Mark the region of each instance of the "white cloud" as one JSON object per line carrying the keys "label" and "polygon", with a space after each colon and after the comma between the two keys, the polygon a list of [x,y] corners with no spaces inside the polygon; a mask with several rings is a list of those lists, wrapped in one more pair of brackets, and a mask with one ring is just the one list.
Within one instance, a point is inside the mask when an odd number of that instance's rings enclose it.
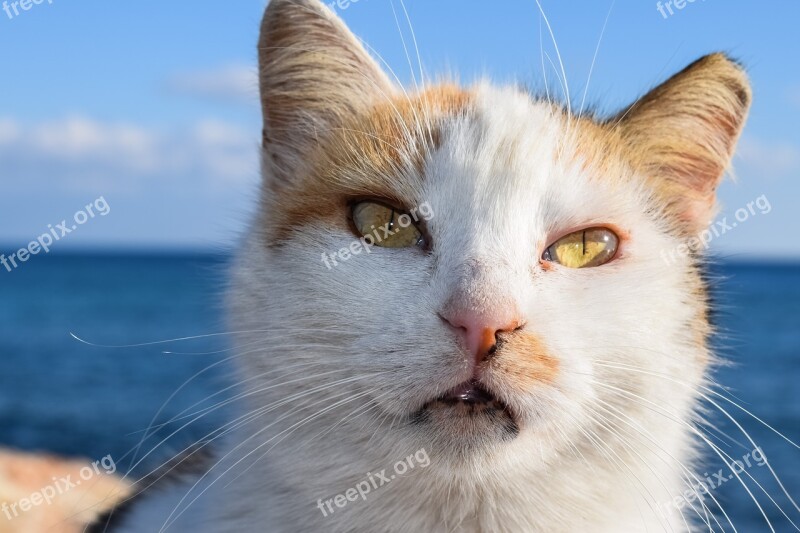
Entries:
{"label": "white cloud", "polygon": [[258,100],[258,79],[256,67],[241,65],[227,65],[216,69],[174,74],[167,82],[167,86],[171,90],[179,93],[236,103],[257,104]]}
{"label": "white cloud", "polygon": [[176,187],[190,183],[192,187],[209,189],[253,183],[258,175],[258,132],[250,132],[237,126],[217,121],[204,121],[180,130],[164,131],[132,124],[108,123],[79,116],[30,125],[7,118],[0,118],[0,155],[4,168],[3,188],[10,187],[18,191],[40,189],[44,186],[70,190],[77,188],[103,189],[142,188],[155,181],[166,183],[174,182]]}
{"label": "white cloud", "polygon": [[800,148],[790,143],[782,141],[776,142],[768,142],[750,137],[745,137],[739,144],[737,165],[750,175],[757,176],[762,178],[773,179],[784,177],[793,172],[800,170]]}
{"label": "white cloud", "polygon": [[20,156],[29,155],[33,157],[51,159],[66,164],[78,164],[91,161],[111,161],[132,171],[149,171],[157,167],[156,158],[158,139],[154,134],[139,127],[121,124],[105,124],[82,117],[71,117],[61,120],[43,123],[26,128],[16,124],[17,134],[15,151]]}
{"label": "white cloud", "polygon": [[12,143],[16,139],[19,134],[18,129],[15,122],[9,119],[0,119],[0,145]]}

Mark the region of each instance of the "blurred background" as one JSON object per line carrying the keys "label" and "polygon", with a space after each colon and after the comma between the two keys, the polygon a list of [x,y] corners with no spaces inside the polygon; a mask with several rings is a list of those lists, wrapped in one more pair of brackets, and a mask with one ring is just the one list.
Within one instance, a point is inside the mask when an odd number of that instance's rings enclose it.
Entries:
{"label": "blurred background", "polygon": [[[46,2],[0,12],[0,250],[5,258],[0,275],[0,447],[98,459],[109,454],[134,476],[147,472],[170,454],[218,429],[225,419],[229,359],[220,302],[227,264],[253,209],[258,182],[257,146],[261,135],[255,48],[264,1],[212,2]],[[712,240],[714,293],[718,303],[719,350],[730,363],[715,375],[738,405],[762,419],[762,423],[730,403],[719,402],[764,451],[789,495],[800,499],[800,391],[800,248],[797,244],[800,196],[800,64],[796,26],[800,3],[786,2],[605,0],[594,2],[542,0],[546,22],[533,0],[483,2],[406,0],[407,18],[400,0],[340,0],[334,9],[391,67],[401,82],[412,87],[419,76],[415,38],[426,76],[455,75],[464,83],[485,77],[571,98],[573,107],[612,113],[701,55],[721,49],[742,60],[751,75],[756,99],[736,160],[736,177],[722,186],[723,217],[738,224]],[[769,531],[755,498],[777,531],[796,531],[800,513],[766,467],[753,466],[746,477],[752,496],[734,479],[713,491],[740,531]],[[734,459],[743,457],[755,447],[726,415],[712,412],[720,444]],[[7,257],[48,233],[53,237],[45,250],[12,264]],[[708,477],[724,465],[711,457]],[[567,84],[561,82],[560,53]]]}

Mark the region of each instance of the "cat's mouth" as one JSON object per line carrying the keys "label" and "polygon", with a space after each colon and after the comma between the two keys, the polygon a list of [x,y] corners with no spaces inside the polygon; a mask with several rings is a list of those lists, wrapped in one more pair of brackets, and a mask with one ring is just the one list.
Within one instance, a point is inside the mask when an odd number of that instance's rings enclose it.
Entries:
{"label": "cat's mouth", "polygon": [[463,403],[466,405],[473,405],[478,406],[500,401],[494,395],[483,386],[477,380],[473,379],[456,386],[431,402],[441,402],[450,405],[454,405],[458,403]]}
{"label": "cat's mouth", "polygon": [[418,417],[426,418],[424,414],[439,411],[448,411],[448,416],[466,416],[470,417],[485,416],[505,426],[517,426],[516,416],[506,403],[492,392],[483,384],[474,378],[454,387],[443,394],[425,403],[417,413]]}

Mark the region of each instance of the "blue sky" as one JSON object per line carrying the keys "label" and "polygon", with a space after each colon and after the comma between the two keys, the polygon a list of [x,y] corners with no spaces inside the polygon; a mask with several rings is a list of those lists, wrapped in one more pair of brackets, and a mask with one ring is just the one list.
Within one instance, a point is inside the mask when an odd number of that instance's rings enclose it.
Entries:
{"label": "blue sky", "polygon": [[[60,249],[79,247],[223,247],[234,244],[253,207],[258,178],[256,151],[261,127],[255,73],[257,29],[265,4],[263,0],[228,2],[85,2],[46,0],[11,18],[0,10],[0,99],[0,241],[4,248],[26,243],[102,195],[112,210],[109,215],[91,220],[57,244]],[[796,241],[800,203],[800,60],[797,55],[799,2],[752,3],[741,0],[696,0],[664,18],[650,0],[596,1],[542,0],[561,52],[573,101],[579,106],[604,22],[609,18],[587,93],[587,102],[603,111],[613,111],[703,54],[722,49],[741,59],[748,67],[754,85],[755,102],[736,163],[738,182],[726,181],[720,193],[727,214],[765,194],[773,210],[754,216],[712,243],[715,250],[728,257],[800,257]],[[545,51],[557,61],[534,0],[473,1],[439,0],[405,0],[427,75],[456,72],[464,83],[483,76],[541,87],[540,27]],[[359,36],[376,49],[406,83],[410,80],[410,69],[389,0],[360,0],[338,11]],[[399,0],[395,0],[402,30],[409,37]],[[556,73],[545,59],[547,78],[555,84]]]}

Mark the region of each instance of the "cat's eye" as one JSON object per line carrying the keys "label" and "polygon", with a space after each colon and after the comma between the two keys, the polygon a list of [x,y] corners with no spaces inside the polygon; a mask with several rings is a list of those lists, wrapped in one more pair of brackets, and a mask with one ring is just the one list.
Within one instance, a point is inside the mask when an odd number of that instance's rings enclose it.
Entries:
{"label": "cat's eye", "polygon": [[600,266],[612,260],[616,255],[619,245],[619,237],[612,231],[606,228],[598,227],[589,228],[571,233],[559,239],[548,247],[543,254],[543,260],[553,262],[571,268],[584,268]]}
{"label": "cat's eye", "polygon": [[424,245],[424,236],[417,226],[416,221],[412,216],[403,211],[382,203],[373,201],[362,201],[352,207],[351,215],[354,228],[358,234],[377,246],[391,248],[400,248]]}

